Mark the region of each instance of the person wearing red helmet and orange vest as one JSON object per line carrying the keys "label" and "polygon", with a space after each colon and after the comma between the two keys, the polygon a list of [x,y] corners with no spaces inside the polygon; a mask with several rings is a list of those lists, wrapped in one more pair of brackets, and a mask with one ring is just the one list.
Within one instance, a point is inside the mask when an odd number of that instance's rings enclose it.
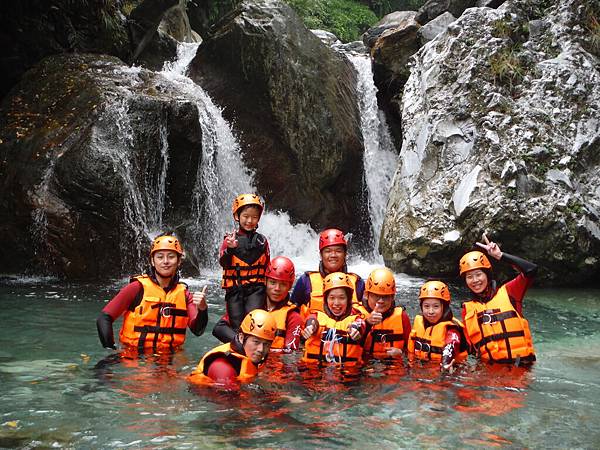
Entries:
{"label": "person wearing red helmet and orange vest", "polygon": [[186,327],[198,336],[203,334],[208,320],[207,305],[205,298],[205,290],[191,294],[184,283],[180,283],[178,272],[183,255],[183,250],[177,238],[168,234],[155,238],[152,244],[150,252],[151,269],[149,274],[133,277],[130,283],[121,290],[103,309],[97,320],[97,327],[100,340],[105,348],[116,349],[112,326],[114,321],[124,313],[124,318],[120,334],[120,341],[125,347],[139,351],[170,352],[178,349],[185,341]]}
{"label": "person wearing red helmet and orange vest", "polygon": [[[300,334],[303,323],[296,305],[289,301],[289,292],[295,280],[295,269],[291,260],[284,256],[279,256],[270,261],[266,270],[266,308],[276,320],[277,327],[276,336],[271,346],[271,351],[289,351],[298,350],[300,345]],[[236,334],[230,325],[226,314],[218,321],[213,330],[213,335],[222,342],[227,343],[236,338]]]}
{"label": "person wearing red helmet and orange vest", "polygon": [[322,290],[324,297],[324,311],[316,311],[310,314],[306,320],[302,335],[306,341],[302,361],[310,363],[343,365],[347,367],[361,364],[363,351],[361,340],[366,328],[363,316],[352,304],[353,289],[354,285],[349,275],[341,272],[334,272],[325,277]]}
{"label": "person wearing red helmet and orange vest", "polygon": [[343,233],[341,230],[331,228],[321,232],[319,238],[319,250],[321,259],[318,271],[305,272],[298,280],[291,295],[292,302],[301,307],[301,312],[304,319],[311,313],[318,311],[323,311],[323,293],[322,289],[324,279],[328,274],[336,272],[342,272],[348,274],[350,280],[352,284],[352,297],[351,301],[355,305],[359,304],[364,292],[364,282],[359,275],[353,273],[347,273],[346,258],[348,245]]}
{"label": "person wearing red helmet and orange vest", "polygon": [[421,360],[439,361],[442,370],[453,370],[454,360],[467,358],[467,346],[464,339],[462,323],[454,317],[450,308],[451,297],[447,285],[440,281],[428,281],[420,288],[419,299],[422,314],[415,317],[408,345],[408,353]]}
{"label": "person wearing red helmet and orange vest", "polygon": [[485,361],[519,365],[532,363],[536,360],[529,324],[522,314],[522,302],[526,291],[532,283],[537,269],[537,265],[512,255],[502,252],[497,244],[489,241],[485,233],[483,237],[484,243],[476,243],[496,260],[507,262],[520,271],[516,277],[498,288],[492,276],[492,267],[486,255],[479,251],[468,252],[460,259],[459,268],[460,274],[473,295],[471,300],[463,303],[462,313],[466,338],[478,357]]}
{"label": "person wearing red helmet and orange vest", "polygon": [[212,384],[216,383],[228,385],[238,382],[248,382],[256,376],[260,367],[265,361],[268,355],[270,347],[276,335],[277,325],[274,317],[267,311],[260,309],[255,309],[246,315],[241,324],[237,339],[219,346],[206,353],[192,374],[188,377],[188,381],[197,384]]}
{"label": "person wearing red helmet and orange vest", "polygon": [[395,306],[396,283],[392,271],[386,268],[377,268],[370,273],[366,282],[364,299],[361,306],[357,307],[366,317],[366,336],[363,347],[366,355],[371,355],[377,358],[398,357],[406,350],[411,328],[410,319],[402,306]]}
{"label": "person wearing red helmet and orange vest", "polygon": [[225,291],[225,302],[230,324],[234,330],[238,329],[243,318],[252,310],[265,307],[265,271],[270,258],[269,244],[266,237],[256,231],[259,221],[264,209],[264,205],[259,196],[254,194],[242,194],[235,199],[232,205],[232,211],[234,219],[239,225],[238,229],[226,235],[220,249],[220,255],[219,262],[223,269],[222,282],[222,287]]}

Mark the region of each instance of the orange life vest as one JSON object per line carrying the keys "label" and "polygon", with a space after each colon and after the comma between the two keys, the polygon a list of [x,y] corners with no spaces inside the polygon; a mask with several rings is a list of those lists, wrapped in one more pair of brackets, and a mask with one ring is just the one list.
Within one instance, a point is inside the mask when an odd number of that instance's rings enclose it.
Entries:
{"label": "orange life vest", "polygon": [[517,312],[513,306],[505,286],[503,284],[491,300],[485,303],[474,301],[465,302],[463,306],[465,310],[465,330],[469,340],[480,358],[484,360],[505,363],[514,363],[518,360],[523,361],[535,361],[534,349],[528,321]]}
{"label": "orange life vest", "polygon": [[[426,328],[424,323],[424,319],[422,315],[416,315],[410,335],[408,346],[408,352],[413,354],[419,359],[426,360],[441,361],[443,350],[445,343],[447,328],[452,327],[462,329],[463,325],[458,319],[452,318],[452,320],[439,322]],[[467,356],[467,352],[461,352],[458,356],[463,359]]]}
{"label": "orange life vest", "polygon": [[132,310],[125,311],[123,323],[120,333],[120,340],[122,344],[131,347],[137,347],[140,352],[150,349],[157,351],[174,350],[184,343],[186,330],[188,323],[188,318],[186,298],[186,284],[179,283],[167,293],[147,275],[141,275],[131,279],[136,280],[143,286],[143,294],[141,302]]}
{"label": "orange life vest", "polygon": [[231,253],[229,265],[223,268],[222,282],[221,287],[227,289],[237,286],[256,283],[265,283],[265,273],[268,262],[269,264],[266,251],[266,239],[260,235],[265,241],[262,246],[255,246],[249,249],[249,242],[247,236],[243,234],[237,234],[238,243],[238,247],[227,251]]}
{"label": "orange life vest", "polygon": [[380,358],[388,356],[386,349],[393,347],[403,350],[405,346],[403,324],[402,320],[404,308],[400,307],[395,307],[393,312],[390,316],[386,318],[380,323],[372,326],[370,331],[367,335],[363,347],[366,352]]}
{"label": "orange life vest", "polygon": [[210,385],[216,382],[207,376],[208,370],[211,363],[218,358],[222,357],[228,360],[236,370],[239,375],[235,378],[241,382],[247,382],[254,378],[258,372],[257,366],[246,356],[239,353],[232,349],[230,342],[219,346],[211,350],[205,354],[192,374],[188,377],[188,381],[197,384]]}
{"label": "orange life vest", "polygon": [[351,315],[339,321],[337,321],[323,312],[316,312],[319,329],[306,341],[304,353],[302,360],[306,362],[323,364],[328,363],[341,364],[345,366],[352,366],[362,363],[362,355],[363,349],[359,342],[352,340],[347,331],[348,326],[361,316],[355,314]]}
{"label": "orange life vest", "polygon": [[[309,275],[311,286],[311,290],[309,302],[301,307],[301,315],[304,321],[309,314],[316,313],[317,311],[324,312],[323,285],[323,277],[319,271],[315,272],[305,272]],[[353,287],[352,303],[354,307],[359,304],[356,294],[356,286],[359,276],[353,273],[346,273],[352,281]]]}
{"label": "orange life vest", "polygon": [[270,311],[272,317],[275,319],[277,328],[274,341],[273,339],[270,349],[282,349],[285,347],[286,327],[287,316],[289,312],[293,310],[297,310],[297,306],[288,301],[287,304],[279,308]]}

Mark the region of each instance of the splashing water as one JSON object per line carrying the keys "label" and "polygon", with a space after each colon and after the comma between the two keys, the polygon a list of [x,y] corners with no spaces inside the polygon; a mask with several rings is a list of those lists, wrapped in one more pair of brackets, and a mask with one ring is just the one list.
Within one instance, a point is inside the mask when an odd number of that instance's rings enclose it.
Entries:
{"label": "splashing water", "polygon": [[347,56],[354,66],[358,74],[357,89],[358,94],[361,120],[361,128],[365,149],[364,157],[365,177],[369,195],[369,206],[374,242],[371,259],[378,263],[384,263],[378,249],[378,244],[385,213],[390,188],[397,164],[397,152],[394,147],[383,113],[378,109],[376,96],[377,90],[374,84],[370,58],[368,54],[358,54],[350,51]]}

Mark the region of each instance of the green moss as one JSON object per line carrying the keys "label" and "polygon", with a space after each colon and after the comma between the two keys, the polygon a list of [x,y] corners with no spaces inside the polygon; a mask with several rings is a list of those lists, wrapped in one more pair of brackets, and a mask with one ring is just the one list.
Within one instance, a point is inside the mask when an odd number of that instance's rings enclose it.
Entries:
{"label": "green moss", "polygon": [[495,84],[507,86],[512,89],[518,84],[521,83],[527,71],[527,67],[523,62],[516,47],[512,46],[511,47],[505,48],[495,53],[491,56],[489,61],[491,73]]}
{"label": "green moss", "polygon": [[378,21],[378,16],[366,6],[354,0],[285,0],[299,15],[303,20],[306,26],[311,29],[323,29],[334,33],[338,38],[344,42],[348,42],[360,39],[361,34]]}

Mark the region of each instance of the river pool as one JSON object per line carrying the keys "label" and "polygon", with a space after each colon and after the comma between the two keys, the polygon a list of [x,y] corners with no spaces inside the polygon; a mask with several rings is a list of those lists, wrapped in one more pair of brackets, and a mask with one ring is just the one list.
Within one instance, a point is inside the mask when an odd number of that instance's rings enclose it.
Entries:
{"label": "river pool", "polygon": [[[500,366],[483,367],[470,360],[451,375],[441,375],[435,367],[371,362],[358,374],[343,374],[333,369],[318,373],[298,367],[296,354],[272,357],[256,381],[236,393],[190,387],[185,380],[204,352],[218,344],[209,332],[224,309],[216,278],[187,280],[194,289],[209,283],[210,319],[206,334],[198,338],[189,333],[184,350],[169,358],[122,359],[100,348],[94,321],[103,306],[126,281],[103,285],[67,284],[51,279],[4,278],[0,282],[0,305],[3,323],[0,332],[0,448],[355,448],[367,449],[398,448],[600,448],[600,290],[530,290],[525,300],[525,314],[531,324],[538,361],[531,370]],[[400,278],[398,300],[407,307],[411,320],[417,310],[416,294],[420,279]],[[121,321],[115,324],[116,335]]]}

